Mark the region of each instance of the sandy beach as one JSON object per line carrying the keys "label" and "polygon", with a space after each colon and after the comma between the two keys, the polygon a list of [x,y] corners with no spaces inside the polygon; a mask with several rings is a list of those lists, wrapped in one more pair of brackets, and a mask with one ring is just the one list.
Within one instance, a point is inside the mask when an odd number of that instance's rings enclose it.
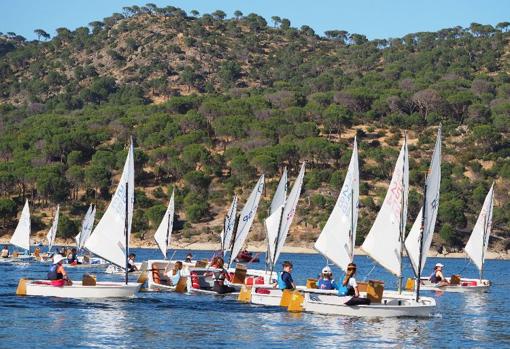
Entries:
{"label": "sandy beach", "polygon": [[[203,242],[196,242],[188,243],[177,241],[173,241],[171,244],[171,248],[181,250],[219,250],[220,246],[219,243]],[[313,245],[308,246],[287,244],[283,249],[283,253],[298,253],[313,254],[318,253],[313,247]],[[441,254],[431,248],[428,255],[429,257],[444,258],[467,258],[466,254],[462,252],[454,252],[445,254]],[[133,239],[131,243],[131,247],[138,248],[158,248],[153,240],[135,240]],[[267,248],[265,242],[249,242],[247,245],[247,249],[252,252],[265,252]],[[510,260],[510,253],[492,251],[488,251],[486,257],[487,259]],[[61,239],[56,239],[56,245],[74,247],[74,241]],[[9,237],[2,237],[0,240],[0,244],[9,244]],[[367,254],[358,247],[355,250],[355,255],[365,255]]]}

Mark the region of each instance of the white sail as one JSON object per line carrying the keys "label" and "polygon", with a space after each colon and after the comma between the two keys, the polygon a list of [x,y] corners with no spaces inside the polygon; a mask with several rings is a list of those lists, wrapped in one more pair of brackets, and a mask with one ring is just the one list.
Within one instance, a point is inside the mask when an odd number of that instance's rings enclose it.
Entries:
{"label": "white sail", "polygon": [[22,211],[19,221],[15,230],[10,240],[10,244],[16,246],[25,250],[30,250],[30,237],[31,227],[30,216],[29,203],[27,199]]}
{"label": "white sail", "polygon": [[85,243],[85,248],[96,255],[120,267],[125,268],[127,258],[125,229],[126,221],[126,189],[128,189],[127,220],[127,233],[128,242],[131,229],[131,225],[133,214],[134,192],[134,152],[132,141],[130,147],[121,178],[117,188],[107,209],[91,235]]}
{"label": "white sail", "polygon": [[173,223],[175,206],[174,191],[173,191],[166,211],[160,224],[158,228],[155,233],[154,238],[164,257],[166,257],[167,250],[170,244],[170,240],[173,227]]}
{"label": "white sail", "polygon": [[275,264],[278,259],[283,247],[290,228],[290,226],[295,215],[297,204],[299,200],[300,195],[304,178],[305,170],[305,163],[303,163],[297,178],[285,203],[281,216],[281,220],[279,232],[277,235],[278,240],[276,242],[276,251],[271,251],[271,244],[274,250],[275,243],[269,244],[270,248],[272,263]]}
{"label": "white sail", "polygon": [[224,226],[223,230],[221,234],[221,242],[222,250],[225,257],[226,251],[230,248],[232,241],[232,237],[235,226],[236,221],[237,209],[237,202],[238,200],[237,195],[234,195],[231,205],[228,211],[224,221]]}
{"label": "white sail", "polygon": [[95,218],[96,210],[95,205],[91,204],[82,222],[82,225],[80,233],[75,237],[76,242],[78,249],[82,249],[86,240],[87,240],[90,235],[92,231]]}
{"label": "white sail", "polygon": [[404,231],[407,214],[407,209],[409,186],[409,169],[407,143],[404,142],[397,160],[391,181],[381,208],[371,229],[361,247],[368,255],[393,274],[397,276],[401,276],[401,233]]}
{"label": "white sail", "polygon": [[59,211],[59,205],[57,205],[57,207],[54,219],[51,227],[48,233],[47,232],[48,248],[49,246],[48,251],[51,251],[52,248],[56,237],[57,229],[58,231]]}
{"label": "white sail", "polygon": [[248,233],[255,218],[260,199],[262,195],[264,186],[264,174],[259,179],[256,185],[252,191],[246,203],[241,212],[238,225],[236,232],[235,241],[231,253],[230,259],[230,263],[235,259],[242,248],[247,237]]}
{"label": "white sail", "polygon": [[285,166],[283,173],[281,177],[275,193],[272,200],[270,208],[270,215],[271,215],[278,209],[285,204],[287,192],[287,184],[288,180],[287,175],[287,169]]}
{"label": "white sail", "polygon": [[275,248],[277,244],[276,240],[277,240],[278,233],[281,227],[282,215],[283,210],[285,205],[287,193],[287,169],[285,168],[278,185],[272,201],[271,203],[269,216],[265,220],[265,225],[267,237],[268,247],[268,252],[266,258],[266,263],[271,264],[274,257]]}
{"label": "white sail", "polygon": [[480,213],[474,227],[470,237],[464,250],[479,270],[482,271],[490,234],[492,227],[492,219],[494,195],[493,193],[494,183],[490,189],[486,197]]}
{"label": "white sail", "polygon": [[334,208],[314,246],[320,253],[345,271],[349,263],[353,261],[353,256],[356,233],[358,214],[359,190],[359,172],[357,142],[355,137],[354,141],[353,150],[346,177]]}
{"label": "white sail", "polygon": [[[414,271],[416,275],[422,272],[427,258],[427,254],[431,245],[435,225],[438,211],[439,202],[441,171],[441,128],[439,128],[435,147],[430,166],[429,173],[426,179],[425,208],[425,219],[423,223],[423,239],[421,236],[423,213],[423,206],[417,217],[405,242],[405,246]],[[421,254],[421,268],[419,271],[420,259]],[[422,247],[420,252],[420,244]]]}

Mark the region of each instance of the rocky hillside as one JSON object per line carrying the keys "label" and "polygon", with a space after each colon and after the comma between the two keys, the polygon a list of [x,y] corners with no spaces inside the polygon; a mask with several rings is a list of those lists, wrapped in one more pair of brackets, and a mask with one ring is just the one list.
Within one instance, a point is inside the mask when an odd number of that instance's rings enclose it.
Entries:
{"label": "rocky hillside", "polygon": [[42,29],[34,30],[41,40],[29,42],[14,33],[0,35],[0,202],[0,231],[10,235],[25,196],[33,202],[34,230],[44,230],[49,224],[55,204],[62,203],[64,213],[59,232],[63,237],[75,234],[89,201],[104,209],[118,177],[129,135],[135,137],[137,162],[137,200],[134,228],[137,237],[148,239],[158,224],[171,188],[176,188],[179,218],[176,235],[182,241],[218,239],[222,219],[233,193],[240,194],[242,204],[258,175],[265,173],[269,180],[251,239],[264,240],[262,224],[281,169],[287,165],[293,181],[301,161],[307,161],[307,174],[297,217],[288,240],[296,244],[313,242],[327,218],[343,181],[354,135],[358,135],[362,179],[358,241],[367,233],[383,199],[405,129],[408,133],[411,161],[410,224],[419,210],[421,191],[438,125],[443,124],[444,146],[442,190],[435,246],[456,249],[464,245],[491,182],[496,181],[493,248],[509,248],[510,204],[508,198],[510,181],[509,134],[510,128],[509,23],[505,22],[493,26],[474,23],[468,28],[447,28],[437,32],[410,33],[402,38],[369,41],[364,35],[331,29],[321,38],[309,27],[294,28],[286,18],[273,17],[271,24],[258,15],[237,13],[230,19],[221,11],[200,15],[172,7],[160,8],[148,3],[145,7],[131,6],[112,16],[72,31],[60,27],[53,39]]}

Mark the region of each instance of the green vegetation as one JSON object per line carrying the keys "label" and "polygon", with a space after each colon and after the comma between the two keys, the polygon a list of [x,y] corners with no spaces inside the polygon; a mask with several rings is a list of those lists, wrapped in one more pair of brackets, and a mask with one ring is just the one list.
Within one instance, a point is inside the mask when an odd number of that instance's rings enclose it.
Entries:
{"label": "green vegetation", "polygon": [[[421,190],[439,122],[444,126],[444,163],[437,243],[460,247],[465,241],[491,181],[497,181],[494,227],[499,238],[509,239],[510,203],[507,198],[510,178],[509,132],[510,128],[509,24],[483,25],[474,23],[468,28],[447,28],[434,33],[424,32],[387,40],[368,40],[363,35],[332,29],[321,38],[309,27],[294,28],[288,19],[273,16],[270,25],[260,15],[237,12],[230,18],[222,11],[201,15],[195,10],[190,15],[172,6],[161,8],[149,5],[127,7],[112,16],[72,31],[61,27],[52,39],[42,28],[34,31],[40,40],[29,42],[13,33],[0,36],[0,195],[1,231],[11,233],[25,197],[31,199],[36,222],[47,221],[43,211],[60,202],[66,217],[61,234],[71,237],[91,200],[103,211],[121,170],[130,134],[136,141],[137,196],[133,228],[140,238],[154,229],[170,195],[169,186],[175,186],[178,215],[185,222],[182,237],[192,236],[219,215],[223,215],[234,192],[246,196],[260,173],[265,173],[271,183],[286,165],[294,178],[301,162],[307,160],[307,171],[297,224],[306,231],[301,240],[313,240],[326,220],[343,181],[354,135],[358,135],[362,177],[359,240],[366,234],[381,203],[385,187],[389,181],[404,130],[409,130],[411,166],[410,222],[419,210]],[[293,242],[301,239],[296,232],[291,232]],[[263,200],[269,201],[273,190],[268,190]]]}

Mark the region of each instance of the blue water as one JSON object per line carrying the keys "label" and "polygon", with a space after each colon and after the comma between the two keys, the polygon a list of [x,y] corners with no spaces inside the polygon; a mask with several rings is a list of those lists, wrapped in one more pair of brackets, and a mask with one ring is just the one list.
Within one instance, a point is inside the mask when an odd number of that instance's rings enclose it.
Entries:
{"label": "blue water", "polygon": [[[493,281],[493,285],[488,292],[467,294],[422,292],[426,295],[435,297],[438,306],[435,317],[424,319],[401,318],[397,319],[371,319],[327,316],[312,314],[291,314],[279,308],[256,306],[238,303],[234,299],[214,296],[165,293],[140,293],[137,298],[124,300],[103,300],[97,301],[15,296],[18,277],[45,278],[47,266],[35,263],[28,265],[0,264],[0,311],[3,320],[0,326],[0,348],[53,348],[62,347],[85,348],[207,348],[221,347],[236,348],[300,348],[319,347],[382,348],[386,347],[495,348],[510,347],[510,301],[510,261],[491,261],[486,262],[485,277]],[[294,264],[293,278],[302,285],[308,277],[314,277],[324,265],[324,259],[318,255],[283,253],[279,260],[291,260]],[[377,266],[372,272],[373,262],[366,257],[357,256],[355,261],[358,265],[357,280],[363,280],[370,271],[369,279],[385,280],[385,288],[395,289],[395,278]],[[463,259],[441,259],[447,275],[462,271],[462,276],[478,276],[475,268]],[[136,249],[137,260],[161,257],[157,250]],[[80,279],[83,272],[94,272],[94,269],[68,269],[71,278]],[[99,280],[122,280],[122,277],[96,273]],[[194,257],[211,258],[212,252],[194,250]],[[425,269],[428,273],[439,259],[429,258]],[[184,258],[187,251],[177,251],[175,258]]]}

